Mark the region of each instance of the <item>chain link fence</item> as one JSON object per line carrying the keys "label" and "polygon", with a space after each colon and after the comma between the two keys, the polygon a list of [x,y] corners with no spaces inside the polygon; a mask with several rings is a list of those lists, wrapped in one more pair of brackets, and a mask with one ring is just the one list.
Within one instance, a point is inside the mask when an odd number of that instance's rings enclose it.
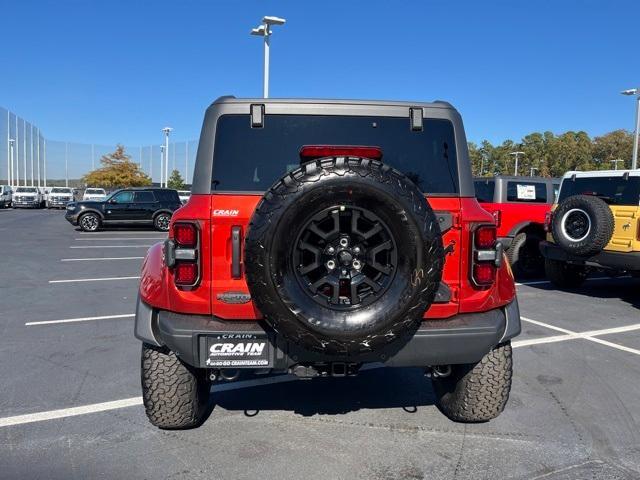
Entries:
{"label": "chain link fence", "polygon": [[[82,177],[89,172],[101,166],[100,160],[103,156],[115,151],[117,145],[93,144],[86,144],[47,139],[38,127],[5,108],[0,107],[0,183],[14,186],[23,185],[35,186],[64,185],[75,187],[83,187]],[[198,140],[178,142],[169,142],[167,158],[169,175],[174,170],[178,170],[186,184],[191,185]],[[159,184],[161,179],[162,149],[159,145],[135,146],[125,146],[125,151],[144,173],[150,176],[155,184]],[[163,139],[159,136],[159,142]]]}

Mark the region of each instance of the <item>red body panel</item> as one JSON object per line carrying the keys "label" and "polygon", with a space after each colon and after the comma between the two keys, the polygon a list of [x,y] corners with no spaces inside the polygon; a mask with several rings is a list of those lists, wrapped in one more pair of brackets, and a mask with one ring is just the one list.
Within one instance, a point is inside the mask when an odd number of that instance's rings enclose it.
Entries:
{"label": "red body panel", "polygon": [[[143,264],[140,290],[141,298],[148,304],[156,308],[185,313],[212,315],[228,320],[256,320],[262,317],[252,301],[242,304],[229,304],[218,300],[218,293],[235,292],[249,293],[245,278],[234,279],[231,275],[231,227],[241,226],[241,241],[246,234],[248,223],[262,195],[216,194],[212,195],[192,195],[187,204],[174,213],[172,221],[192,221],[198,225],[200,238],[200,279],[198,285],[191,289],[180,289],[175,286],[171,273],[164,263],[162,244],[154,245],[149,251]],[[472,284],[469,273],[471,267],[472,233],[477,224],[494,224],[493,216],[482,208],[474,198],[450,198],[432,197],[427,199],[435,211],[449,211],[453,217],[453,225],[443,236],[443,245],[449,248],[443,271],[443,280],[451,290],[451,299],[448,303],[432,305],[424,314],[427,319],[447,318],[459,313],[487,311],[508,304],[515,296],[514,280],[506,259],[498,270],[495,284],[489,288],[478,288]]]}
{"label": "red body panel", "polygon": [[516,231],[519,227],[528,223],[533,223],[538,224],[542,228],[544,224],[546,213],[550,211],[551,204],[543,203],[527,203],[522,202],[518,203],[480,203],[481,207],[491,213],[500,212],[500,221],[498,225],[497,236],[501,238],[514,235]]}

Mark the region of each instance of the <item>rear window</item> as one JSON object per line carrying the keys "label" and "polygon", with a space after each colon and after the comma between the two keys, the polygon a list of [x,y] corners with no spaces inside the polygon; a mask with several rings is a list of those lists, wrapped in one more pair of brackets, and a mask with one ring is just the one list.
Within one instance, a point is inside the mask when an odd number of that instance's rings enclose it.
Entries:
{"label": "rear window", "polygon": [[92,194],[105,194],[105,191],[102,189],[86,189],[85,193]]}
{"label": "rear window", "polygon": [[547,183],[516,181],[509,181],[507,184],[507,201],[512,202],[532,202],[543,203],[547,202]]}
{"label": "rear window", "polygon": [[155,198],[153,192],[149,191],[138,191],[136,192],[135,193],[135,202],[144,203],[151,203],[155,202]]}
{"label": "rear window", "polygon": [[212,190],[258,192],[266,191],[280,176],[300,166],[300,149],[307,145],[351,145],[380,147],[383,154],[382,161],[407,175],[424,193],[441,194],[453,194],[458,192],[458,175],[453,124],[449,120],[424,119],[422,131],[411,131],[408,117],[330,116],[266,115],[263,128],[251,128],[249,115],[224,115],[218,121],[216,132],[212,186]]}
{"label": "rear window", "polygon": [[181,203],[178,194],[176,190],[155,190],[154,192],[155,196],[159,201],[170,202]]}
{"label": "rear window", "polygon": [[493,179],[488,179],[484,180],[474,180],[475,191],[475,195],[479,202],[489,203],[494,202],[495,182]]}
{"label": "rear window", "polygon": [[638,205],[640,202],[640,177],[635,176],[631,176],[626,179],[621,176],[616,177],[600,177],[566,178],[562,183],[558,200],[560,202],[570,196],[582,194],[598,196],[606,202],[610,204],[627,205]]}

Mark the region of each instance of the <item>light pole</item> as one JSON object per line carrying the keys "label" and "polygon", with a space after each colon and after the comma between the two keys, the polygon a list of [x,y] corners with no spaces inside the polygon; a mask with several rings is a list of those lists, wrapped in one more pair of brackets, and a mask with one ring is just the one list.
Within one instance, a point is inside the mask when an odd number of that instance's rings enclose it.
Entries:
{"label": "light pole", "polygon": [[161,157],[161,174],[160,187],[164,186],[163,181],[164,183],[164,171],[165,151],[165,147],[164,145],[160,145]]}
{"label": "light pole", "polygon": [[68,142],[65,142],[65,187],[68,187]]}
{"label": "light pole", "polygon": [[[609,161],[614,164],[614,170],[618,170],[618,163],[620,162],[624,162],[624,160],[622,159],[617,159]],[[623,164],[624,166],[624,163]]]}
{"label": "light pole", "polygon": [[640,132],[640,88],[635,88],[622,91],[621,94],[629,96],[636,96],[636,116],[634,137],[634,141],[632,163],[631,169],[637,169],[638,148]]}
{"label": "light pole", "polygon": [[164,182],[165,182],[164,186],[167,187],[168,183],[168,169],[169,147],[169,134],[173,129],[170,127],[164,127],[162,130],[165,136],[164,160]]}
{"label": "light pole", "polygon": [[520,155],[524,155],[524,152],[520,151],[518,151],[510,153],[510,155],[515,156],[515,161],[514,176],[517,176],[518,174],[518,164]]}
{"label": "light pole", "polygon": [[10,181],[10,186],[15,186],[15,182],[14,161],[14,146],[15,140],[12,138],[9,139],[10,161],[10,175],[9,173],[10,178],[9,183]]}
{"label": "light pole", "polygon": [[264,40],[264,58],[263,89],[263,98],[269,98],[269,72],[270,50],[270,37],[272,33],[271,28],[272,25],[284,25],[287,21],[282,18],[271,16],[265,16],[262,20],[262,24],[257,27],[252,29],[250,33],[251,35],[262,36]]}

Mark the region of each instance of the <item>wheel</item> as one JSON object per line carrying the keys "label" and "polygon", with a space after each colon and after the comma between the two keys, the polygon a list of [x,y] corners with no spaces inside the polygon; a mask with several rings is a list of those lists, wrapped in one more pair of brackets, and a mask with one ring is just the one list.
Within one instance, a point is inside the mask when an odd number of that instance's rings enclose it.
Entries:
{"label": "wheel", "polygon": [[157,215],[154,219],[154,226],[157,230],[162,231],[168,231],[170,223],[171,217],[170,213],[162,212]]}
{"label": "wheel", "polygon": [[512,349],[509,341],[494,348],[475,364],[452,365],[450,374],[445,377],[432,376],[432,383],[436,396],[438,408],[451,420],[470,423],[485,422],[497,417],[504,409],[510,393],[513,368],[512,363]]}
{"label": "wheel", "polygon": [[588,270],[586,266],[570,264],[560,261],[548,259],[545,259],[545,272],[548,279],[555,285],[561,288],[576,288],[582,285],[586,279],[588,274]]}
{"label": "wheel", "polygon": [[516,279],[530,278],[542,276],[544,272],[544,258],[540,252],[539,248],[539,244],[542,238],[534,233],[529,233],[523,232],[516,235],[507,252],[507,256]]}
{"label": "wheel", "polygon": [[415,332],[425,311],[432,303],[441,278],[444,256],[440,231],[434,214],[424,196],[406,176],[378,161],[360,158],[336,157],[312,161],[287,174],[266,193],[254,212],[245,241],[245,267],[248,285],[252,298],[268,323],[290,341],[310,350],[333,354],[355,354],[377,350],[401,338],[407,339]]}
{"label": "wheel", "polygon": [[82,215],[79,220],[79,224],[82,230],[89,232],[93,232],[98,230],[101,224],[100,217],[95,213],[89,212]]}
{"label": "wheel", "polygon": [[143,401],[147,417],[154,426],[164,429],[183,429],[199,426],[202,422],[207,410],[210,388],[210,384],[206,376],[206,371],[193,368],[185,364],[172,352],[166,349],[143,344],[141,359],[141,377]]}
{"label": "wheel", "polygon": [[602,199],[589,195],[574,195],[561,202],[553,214],[552,227],[553,238],[558,245],[568,253],[581,256],[591,256],[600,252],[612,238],[614,227],[614,220],[612,211]]}

